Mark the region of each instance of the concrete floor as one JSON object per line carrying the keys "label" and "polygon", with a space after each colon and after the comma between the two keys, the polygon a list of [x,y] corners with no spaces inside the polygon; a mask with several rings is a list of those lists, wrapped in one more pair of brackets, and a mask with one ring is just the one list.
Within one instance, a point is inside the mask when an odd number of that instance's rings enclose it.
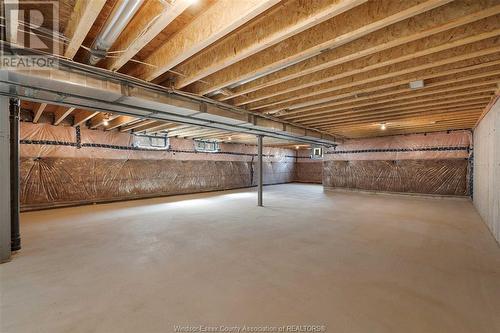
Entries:
{"label": "concrete floor", "polygon": [[326,325],[326,332],[454,332],[500,332],[500,249],[469,202],[461,199],[433,199],[398,196],[324,192],[320,185],[289,184],[265,187],[265,208],[257,208],[254,189],[116,203],[22,214],[23,250],[9,263],[0,266],[1,280],[1,332],[174,332],[174,325],[236,326]]}

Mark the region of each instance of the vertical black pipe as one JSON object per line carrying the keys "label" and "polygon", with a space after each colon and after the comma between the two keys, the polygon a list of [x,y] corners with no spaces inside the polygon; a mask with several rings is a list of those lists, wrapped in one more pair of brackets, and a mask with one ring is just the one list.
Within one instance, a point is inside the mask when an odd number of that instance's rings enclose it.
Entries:
{"label": "vertical black pipe", "polygon": [[16,251],[21,249],[21,245],[19,221],[19,142],[19,129],[20,107],[20,103],[19,99],[11,98],[9,103],[10,133],[10,153],[11,193],[11,250]]}
{"label": "vertical black pipe", "polygon": [[259,134],[258,139],[258,206],[263,206],[263,136]]}

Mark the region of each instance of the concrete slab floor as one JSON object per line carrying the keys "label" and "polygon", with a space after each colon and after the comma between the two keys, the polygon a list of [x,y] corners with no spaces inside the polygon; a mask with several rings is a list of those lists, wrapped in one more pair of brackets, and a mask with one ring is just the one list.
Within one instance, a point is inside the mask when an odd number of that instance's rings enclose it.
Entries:
{"label": "concrete slab floor", "polygon": [[174,332],[174,325],[237,326],[326,325],[326,332],[475,332],[500,332],[500,248],[467,200],[438,199],[346,193],[323,192],[321,185],[288,184],[265,187],[265,208],[256,208],[256,192],[252,189],[154,199],[26,213],[21,215],[23,250],[9,263],[1,265],[1,332]]}

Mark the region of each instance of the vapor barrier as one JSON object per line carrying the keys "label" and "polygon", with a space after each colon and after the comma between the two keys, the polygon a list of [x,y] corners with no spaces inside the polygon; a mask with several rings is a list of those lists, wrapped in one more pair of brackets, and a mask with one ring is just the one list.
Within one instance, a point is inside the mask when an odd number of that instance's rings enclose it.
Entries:
{"label": "vapor barrier", "polygon": [[399,192],[462,196],[467,195],[467,175],[468,161],[463,159],[432,160],[413,160],[377,161],[373,160],[365,161],[354,160],[350,161],[327,161],[324,165],[324,176],[323,183],[325,187],[351,188],[374,191]]}
{"label": "vapor barrier", "polygon": [[399,192],[450,195],[469,195],[471,186],[470,169],[472,152],[470,131],[453,131],[436,133],[392,136],[366,139],[350,140],[334,148],[330,148],[325,152],[323,170],[323,183],[325,187],[348,188],[375,191]]}
{"label": "vapor barrier", "polygon": [[[21,202],[24,208],[38,208],[68,204],[80,204],[84,203],[148,197],[240,188],[256,185],[255,165],[249,162],[227,161],[192,161],[170,160],[133,160],[74,158],[21,158]],[[264,182],[268,184],[291,182],[294,176],[293,163],[276,163],[267,162],[264,167]]]}
{"label": "vapor barrier", "polygon": [[[221,144],[221,150],[216,153],[195,152],[193,140],[171,138],[168,150],[141,149],[133,148],[133,135],[113,131],[101,131],[41,124],[21,123],[21,157],[20,182],[21,209],[26,210],[96,202],[109,201],[230,189],[254,186],[257,181],[256,147],[251,145],[229,144]],[[295,181],[295,154],[294,150],[264,147],[264,184],[285,183]]]}
{"label": "vapor barrier", "polygon": [[323,170],[323,161],[319,160],[312,162],[305,162],[298,160],[295,166],[296,174],[296,181],[306,183],[316,183],[321,184],[322,182],[323,174],[322,176]]}

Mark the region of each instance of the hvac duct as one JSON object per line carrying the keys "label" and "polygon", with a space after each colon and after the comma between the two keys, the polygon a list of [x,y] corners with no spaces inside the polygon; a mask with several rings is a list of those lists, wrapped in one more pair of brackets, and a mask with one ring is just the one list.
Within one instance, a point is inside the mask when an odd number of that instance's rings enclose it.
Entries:
{"label": "hvac duct", "polygon": [[91,48],[91,53],[88,62],[89,64],[94,65],[98,63],[101,59],[105,58],[109,50],[143,3],[144,0],[119,0],[100,32],[93,44]]}

